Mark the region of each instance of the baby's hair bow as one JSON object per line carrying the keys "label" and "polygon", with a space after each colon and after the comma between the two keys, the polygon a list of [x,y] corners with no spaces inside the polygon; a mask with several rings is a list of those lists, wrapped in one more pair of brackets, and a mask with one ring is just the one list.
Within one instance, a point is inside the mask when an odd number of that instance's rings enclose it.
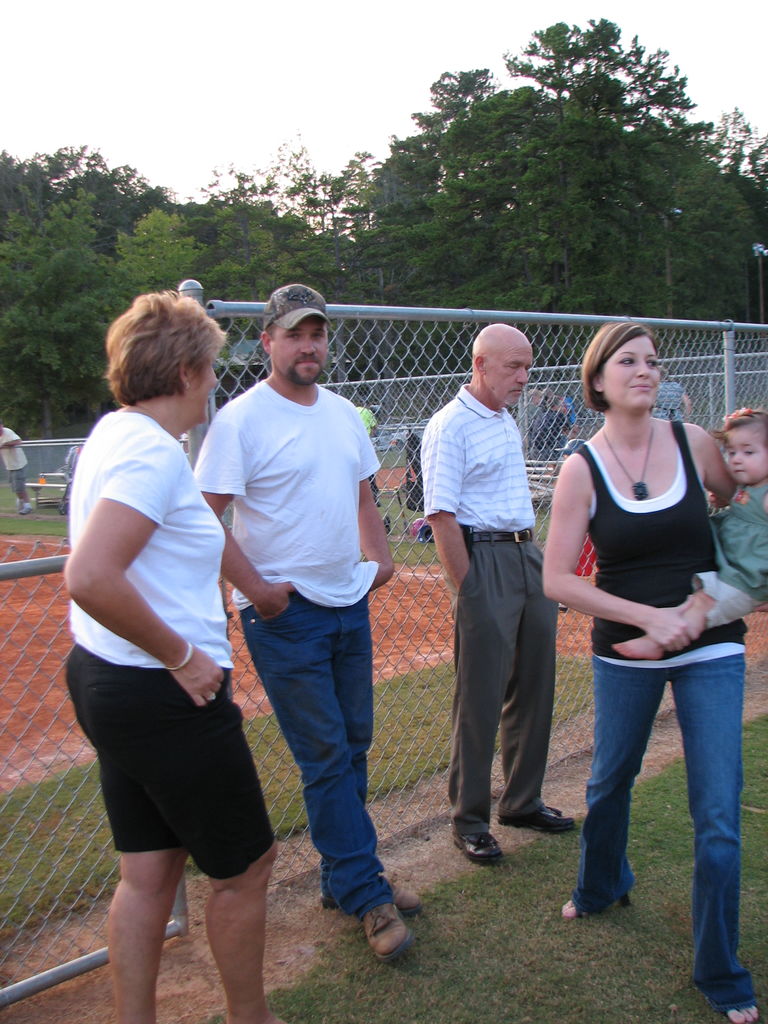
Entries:
{"label": "baby's hair bow", "polygon": [[725,417],[724,428],[726,431],[731,429],[737,420],[748,418],[755,415],[755,411],[749,407],[744,407],[729,414]]}

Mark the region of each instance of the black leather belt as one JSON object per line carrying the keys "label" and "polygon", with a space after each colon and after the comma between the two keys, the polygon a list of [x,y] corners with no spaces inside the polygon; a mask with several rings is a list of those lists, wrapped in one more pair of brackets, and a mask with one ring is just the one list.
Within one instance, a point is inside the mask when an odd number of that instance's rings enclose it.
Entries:
{"label": "black leather belt", "polygon": [[523,543],[533,541],[533,533],[531,529],[526,529],[519,531],[478,531],[472,530],[471,535],[471,543],[486,542],[494,543],[499,542],[506,542]]}

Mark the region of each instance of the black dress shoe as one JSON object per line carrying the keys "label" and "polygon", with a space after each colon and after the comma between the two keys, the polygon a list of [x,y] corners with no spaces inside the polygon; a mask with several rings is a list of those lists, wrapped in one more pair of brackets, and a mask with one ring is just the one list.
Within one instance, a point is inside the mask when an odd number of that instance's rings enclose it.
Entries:
{"label": "black dress shoe", "polygon": [[565,832],[574,828],[574,819],[570,817],[564,817],[560,810],[542,805],[531,813],[520,815],[507,815],[499,814],[498,819],[499,823],[506,826],[525,827],[538,831],[549,832]]}
{"label": "black dress shoe", "polygon": [[482,863],[491,863],[502,857],[503,853],[497,841],[490,832],[486,832],[467,834],[461,834],[454,830],[453,834],[454,844],[472,861]]}

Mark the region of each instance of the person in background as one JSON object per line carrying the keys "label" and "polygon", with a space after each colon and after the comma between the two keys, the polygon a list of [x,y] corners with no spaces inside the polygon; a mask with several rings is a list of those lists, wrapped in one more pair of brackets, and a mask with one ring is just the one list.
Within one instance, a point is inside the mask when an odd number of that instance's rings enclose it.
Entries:
{"label": "person in background", "polygon": [[3,424],[0,419],[0,455],[9,474],[9,481],[12,489],[17,499],[17,510],[19,514],[26,515],[32,512],[32,508],[27,490],[24,470],[28,461],[22,447],[22,441],[18,434]]}
{"label": "person in background", "polygon": [[220,409],[207,433],[195,471],[206,500],[220,517],[234,503],[232,534],[228,530],[223,572],[232,585],[248,648],[287,742],[300,769],[311,836],[320,856],[321,905],[359,917],[374,957],[388,963],[408,950],[414,938],[400,915],[414,916],[422,908],[417,894],[389,883],[376,851],[377,834],[366,807],[368,753],[373,733],[372,643],[367,595],[390,580],[394,569],[383,524],[368,483],[379,463],[359,415],[352,403],[317,384],[328,357],[328,320],[324,297],[304,284],[290,284],[274,291],[265,306],[262,344],[270,360],[270,375]]}
{"label": "person in background", "polygon": [[[375,415],[371,410],[364,406],[357,406],[356,408],[359,415],[369,437],[371,440],[376,436],[378,425]],[[380,491],[377,480],[376,473],[373,473],[369,480],[375,504],[380,506]],[[384,515],[383,520],[386,532],[389,533],[390,529],[390,520],[388,515]]]}
{"label": "person in background", "polygon": [[266,1004],[262,977],[267,884],[277,851],[255,767],[242,727],[242,714],[230,695],[231,652],[218,582],[225,534],[201,495],[178,438],[206,418],[208,394],[216,382],[212,365],[225,336],[194,300],[167,293],[142,295],[110,327],[107,335],[108,383],[121,409],[101,418],[80,452],[70,502],[71,553],[64,573],[72,601],[70,619],[75,645],[67,661],[66,678],[79,723],[98,754],[103,795],[120,861],[120,877],[109,912],[108,939],[118,1024],[156,1024],[156,981],[168,919],[188,855],[209,879],[206,925],[210,947],[222,978],[227,1004],[226,1024],[280,1024]]}
{"label": "person in background", "polygon": [[359,415],[369,437],[375,436],[377,425],[377,421],[373,412],[365,406],[357,406],[356,408]]}
{"label": "person in background", "polygon": [[566,415],[568,432],[567,437],[571,438],[573,430],[576,425],[578,416],[575,400],[572,396],[566,395],[563,399],[563,405]]}
{"label": "person in background", "polygon": [[690,418],[692,407],[691,401],[682,383],[665,378],[660,381],[657,393],[656,402],[653,413],[654,418],[678,421],[686,421]]}
{"label": "person in background", "polygon": [[[738,961],[742,713],[744,682],[744,624],[740,621],[705,630],[695,642],[681,609],[694,574],[715,570],[715,555],[704,487],[725,502],[734,494],[734,481],[713,438],[697,426],[653,418],[660,376],[657,342],[646,326],[628,321],[603,325],[589,345],[581,365],[585,403],[604,415],[604,427],[565,461],[556,484],[544,563],[544,586],[549,596],[593,617],[594,743],[577,883],[561,914],[568,921],[600,913],[617,903],[627,905],[635,879],[627,857],[631,794],[666,685],[670,681],[683,741],[694,842],[692,913],[694,956],[693,981],[714,1009],[726,1015],[731,1024],[748,1024],[759,1019],[750,972]],[[661,660],[628,660],[617,653],[616,645],[644,633],[669,653]],[[579,576],[576,571],[587,531],[598,555],[596,585]]]}
{"label": "person in background", "polygon": [[427,424],[422,444],[425,516],[430,524],[454,608],[456,677],[452,719],[452,741],[449,789],[454,843],[470,861],[487,864],[499,860],[503,851],[490,830],[492,769],[496,735],[500,728],[504,788],[497,807],[499,824],[556,833],[573,829],[573,819],[542,803],[541,792],[547,760],[554,694],[556,605],[544,595],[541,582],[542,553],[533,540],[534,515],[519,429],[506,407],[518,403],[532,363],[532,345],[518,329],[504,324],[491,324],[480,331],[473,343],[471,382]]}
{"label": "person in background", "polygon": [[564,445],[569,428],[567,411],[563,402],[555,392],[545,389],[530,429],[530,458],[541,461],[552,461],[558,458]]}
{"label": "person in background", "polygon": [[412,511],[422,511],[424,502],[423,480],[420,451],[421,445],[421,439],[416,431],[410,430],[407,435],[404,448],[405,452],[405,481],[406,507]]}
{"label": "person in background", "polygon": [[547,390],[543,388],[532,388],[527,391],[526,396],[528,407],[528,422],[526,440],[527,453],[530,459],[538,459],[537,447],[534,439],[539,434],[547,414]]}

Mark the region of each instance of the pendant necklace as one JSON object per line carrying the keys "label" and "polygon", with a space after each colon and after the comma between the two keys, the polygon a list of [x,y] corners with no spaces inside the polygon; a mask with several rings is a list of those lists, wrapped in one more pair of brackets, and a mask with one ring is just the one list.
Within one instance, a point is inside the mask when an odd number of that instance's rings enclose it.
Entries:
{"label": "pendant necklace", "polygon": [[649,498],[649,492],[647,484],[642,479],[645,475],[647,467],[654,433],[653,428],[652,424],[650,433],[640,480],[635,482],[618,457],[605,431],[603,432],[603,436],[616,462],[631,483],[633,495],[636,500],[645,500]]}

